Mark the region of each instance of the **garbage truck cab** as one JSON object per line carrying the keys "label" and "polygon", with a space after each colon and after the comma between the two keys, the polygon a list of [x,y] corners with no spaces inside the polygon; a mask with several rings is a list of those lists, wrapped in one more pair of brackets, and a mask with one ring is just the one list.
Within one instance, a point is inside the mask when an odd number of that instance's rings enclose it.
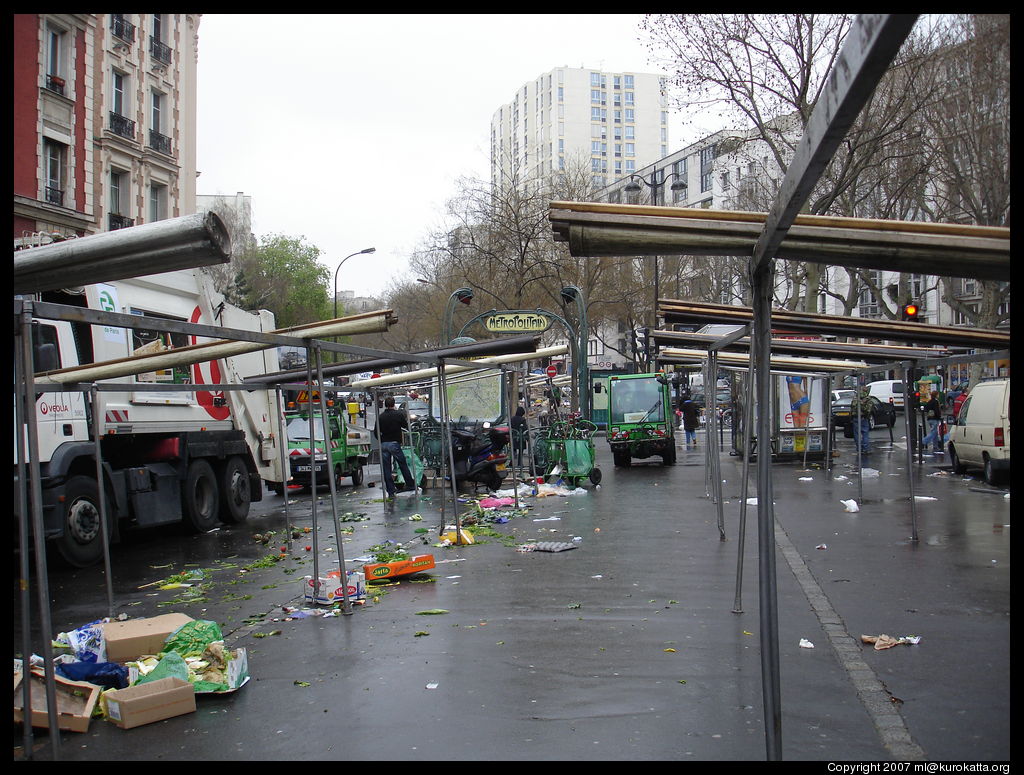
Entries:
{"label": "garbage truck cab", "polygon": [[607,436],[611,449],[615,467],[626,467],[631,465],[632,460],[661,456],[664,465],[674,465],[676,461],[675,424],[671,406],[670,382],[663,372],[631,375],[616,375],[609,378],[608,387],[609,416]]}

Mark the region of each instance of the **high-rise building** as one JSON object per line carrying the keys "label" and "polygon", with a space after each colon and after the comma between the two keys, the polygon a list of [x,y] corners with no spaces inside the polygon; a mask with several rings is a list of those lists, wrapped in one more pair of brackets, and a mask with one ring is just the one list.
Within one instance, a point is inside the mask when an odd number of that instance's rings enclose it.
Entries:
{"label": "high-rise building", "polygon": [[199,14],[15,14],[14,19],[14,245],[42,244],[52,239],[86,235],[195,212],[196,170],[196,81]]}
{"label": "high-rise building", "polygon": [[500,188],[530,180],[543,181],[580,163],[589,168],[594,186],[601,187],[667,155],[669,145],[667,104],[664,92],[664,76],[640,73],[614,73],[588,69],[558,67],[519,87],[513,99],[495,112],[491,122],[491,182]]}

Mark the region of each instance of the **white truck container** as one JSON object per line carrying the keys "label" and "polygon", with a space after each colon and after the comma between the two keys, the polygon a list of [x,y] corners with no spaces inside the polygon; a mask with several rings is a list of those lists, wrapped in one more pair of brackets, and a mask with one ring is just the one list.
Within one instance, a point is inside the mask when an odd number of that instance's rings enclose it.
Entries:
{"label": "white truck container", "polygon": [[[262,500],[263,482],[283,482],[277,437],[280,408],[274,391],[97,391],[96,406],[80,391],[38,393],[36,413],[45,535],[68,563],[81,567],[100,561],[102,550],[94,435],[100,436],[108,527],[114,539],[122,529],[151,527],[181,521],[193,531],[207,531],[221,522],[245,522],[251,502]],[[225,302],[201,270],[183,270],[87,286],[78,293],[47,294],[43,300],[93,309],[259,332],[273,331],[275,321],[271,312],[248,313]],[[62,369],[212,341],[184,333],[102,326],[61,320],[38,320],[32,336],[37,368]],[[216,360],[108,380],[120,384],[238,384],[245,377],[279,370],[276,347]],[[42,367],[44,351],[51,362]]]}

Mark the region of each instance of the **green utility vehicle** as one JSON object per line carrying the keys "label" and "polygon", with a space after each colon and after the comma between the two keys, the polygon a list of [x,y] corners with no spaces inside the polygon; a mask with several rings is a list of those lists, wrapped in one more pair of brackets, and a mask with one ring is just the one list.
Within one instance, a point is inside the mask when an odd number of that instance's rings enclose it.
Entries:
{"label": "green utility vehicle", "polygon": [[[323,420],[318,405],[313,410],[313,418],[315,441],[315,457],[311,463],[313,447],[310,443],[310,412],[307,402],[299,402],[299,409],[285,412],[285,430],[288,440],[288,457],[291,474],[290,484],[311,487],[312,465],[316,466],[316,487],[329,486],[328,471],[333,473],[336,487],[340,487],[342,479],[351,478],[353,486],[358,487],[362,481],[362,467],[366,464],[370,454],[371,434],[367,429],[348,424],[339,408],[328,407],[327,425],[330,442],[330,469],[327,460],[324,444],[325,433]],[[283,491],[283,484],[270,481],[270,488],[280,495]]]}
{"label": "green utility vehicle", "polygon": [[674,465],[676,461],[675,430],[675,417],[671,404],[670,382],[664,374],[660,372],[631,375],[612,375],[608,381],[609,416],[607,435],[616,467],[629,467],[633,458],[640,459],[661,455],[664,465]]}

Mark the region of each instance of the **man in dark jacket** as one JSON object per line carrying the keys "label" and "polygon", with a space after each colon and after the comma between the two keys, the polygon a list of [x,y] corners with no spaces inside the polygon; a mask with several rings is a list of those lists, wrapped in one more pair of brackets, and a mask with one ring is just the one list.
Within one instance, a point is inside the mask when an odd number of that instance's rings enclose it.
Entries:
{"label": "man in dark jacket", "polygon": [[699,427],[699,410],[696,404],[687,397],[683,402],[681,408],[683,419],[683,425],[685,433],[686,446],[689,447],[691,443],[695,446],[697,445],[696,432]]}
{"label": "man in dark jacket", "polygon": [[512,439],[516,449],[516,466],[521,465],[523,449],[526,443],[527,421],[525,407],[519,406],[510,423],[511,427]]}
{"label": "man in dark jacket", "polygon": [[393,470],[394,462],[398,464],[407,489],[416,487],[401,445],[403,429],[408,429],[408,421],[405,412],[395,409],[395,398],[388,396],[384,402],[384,410],[380,415],[376,424],[376,432],[380,440],[382,474],[386,490],[385,497],[387,501],[393,499],[396,492]]}

